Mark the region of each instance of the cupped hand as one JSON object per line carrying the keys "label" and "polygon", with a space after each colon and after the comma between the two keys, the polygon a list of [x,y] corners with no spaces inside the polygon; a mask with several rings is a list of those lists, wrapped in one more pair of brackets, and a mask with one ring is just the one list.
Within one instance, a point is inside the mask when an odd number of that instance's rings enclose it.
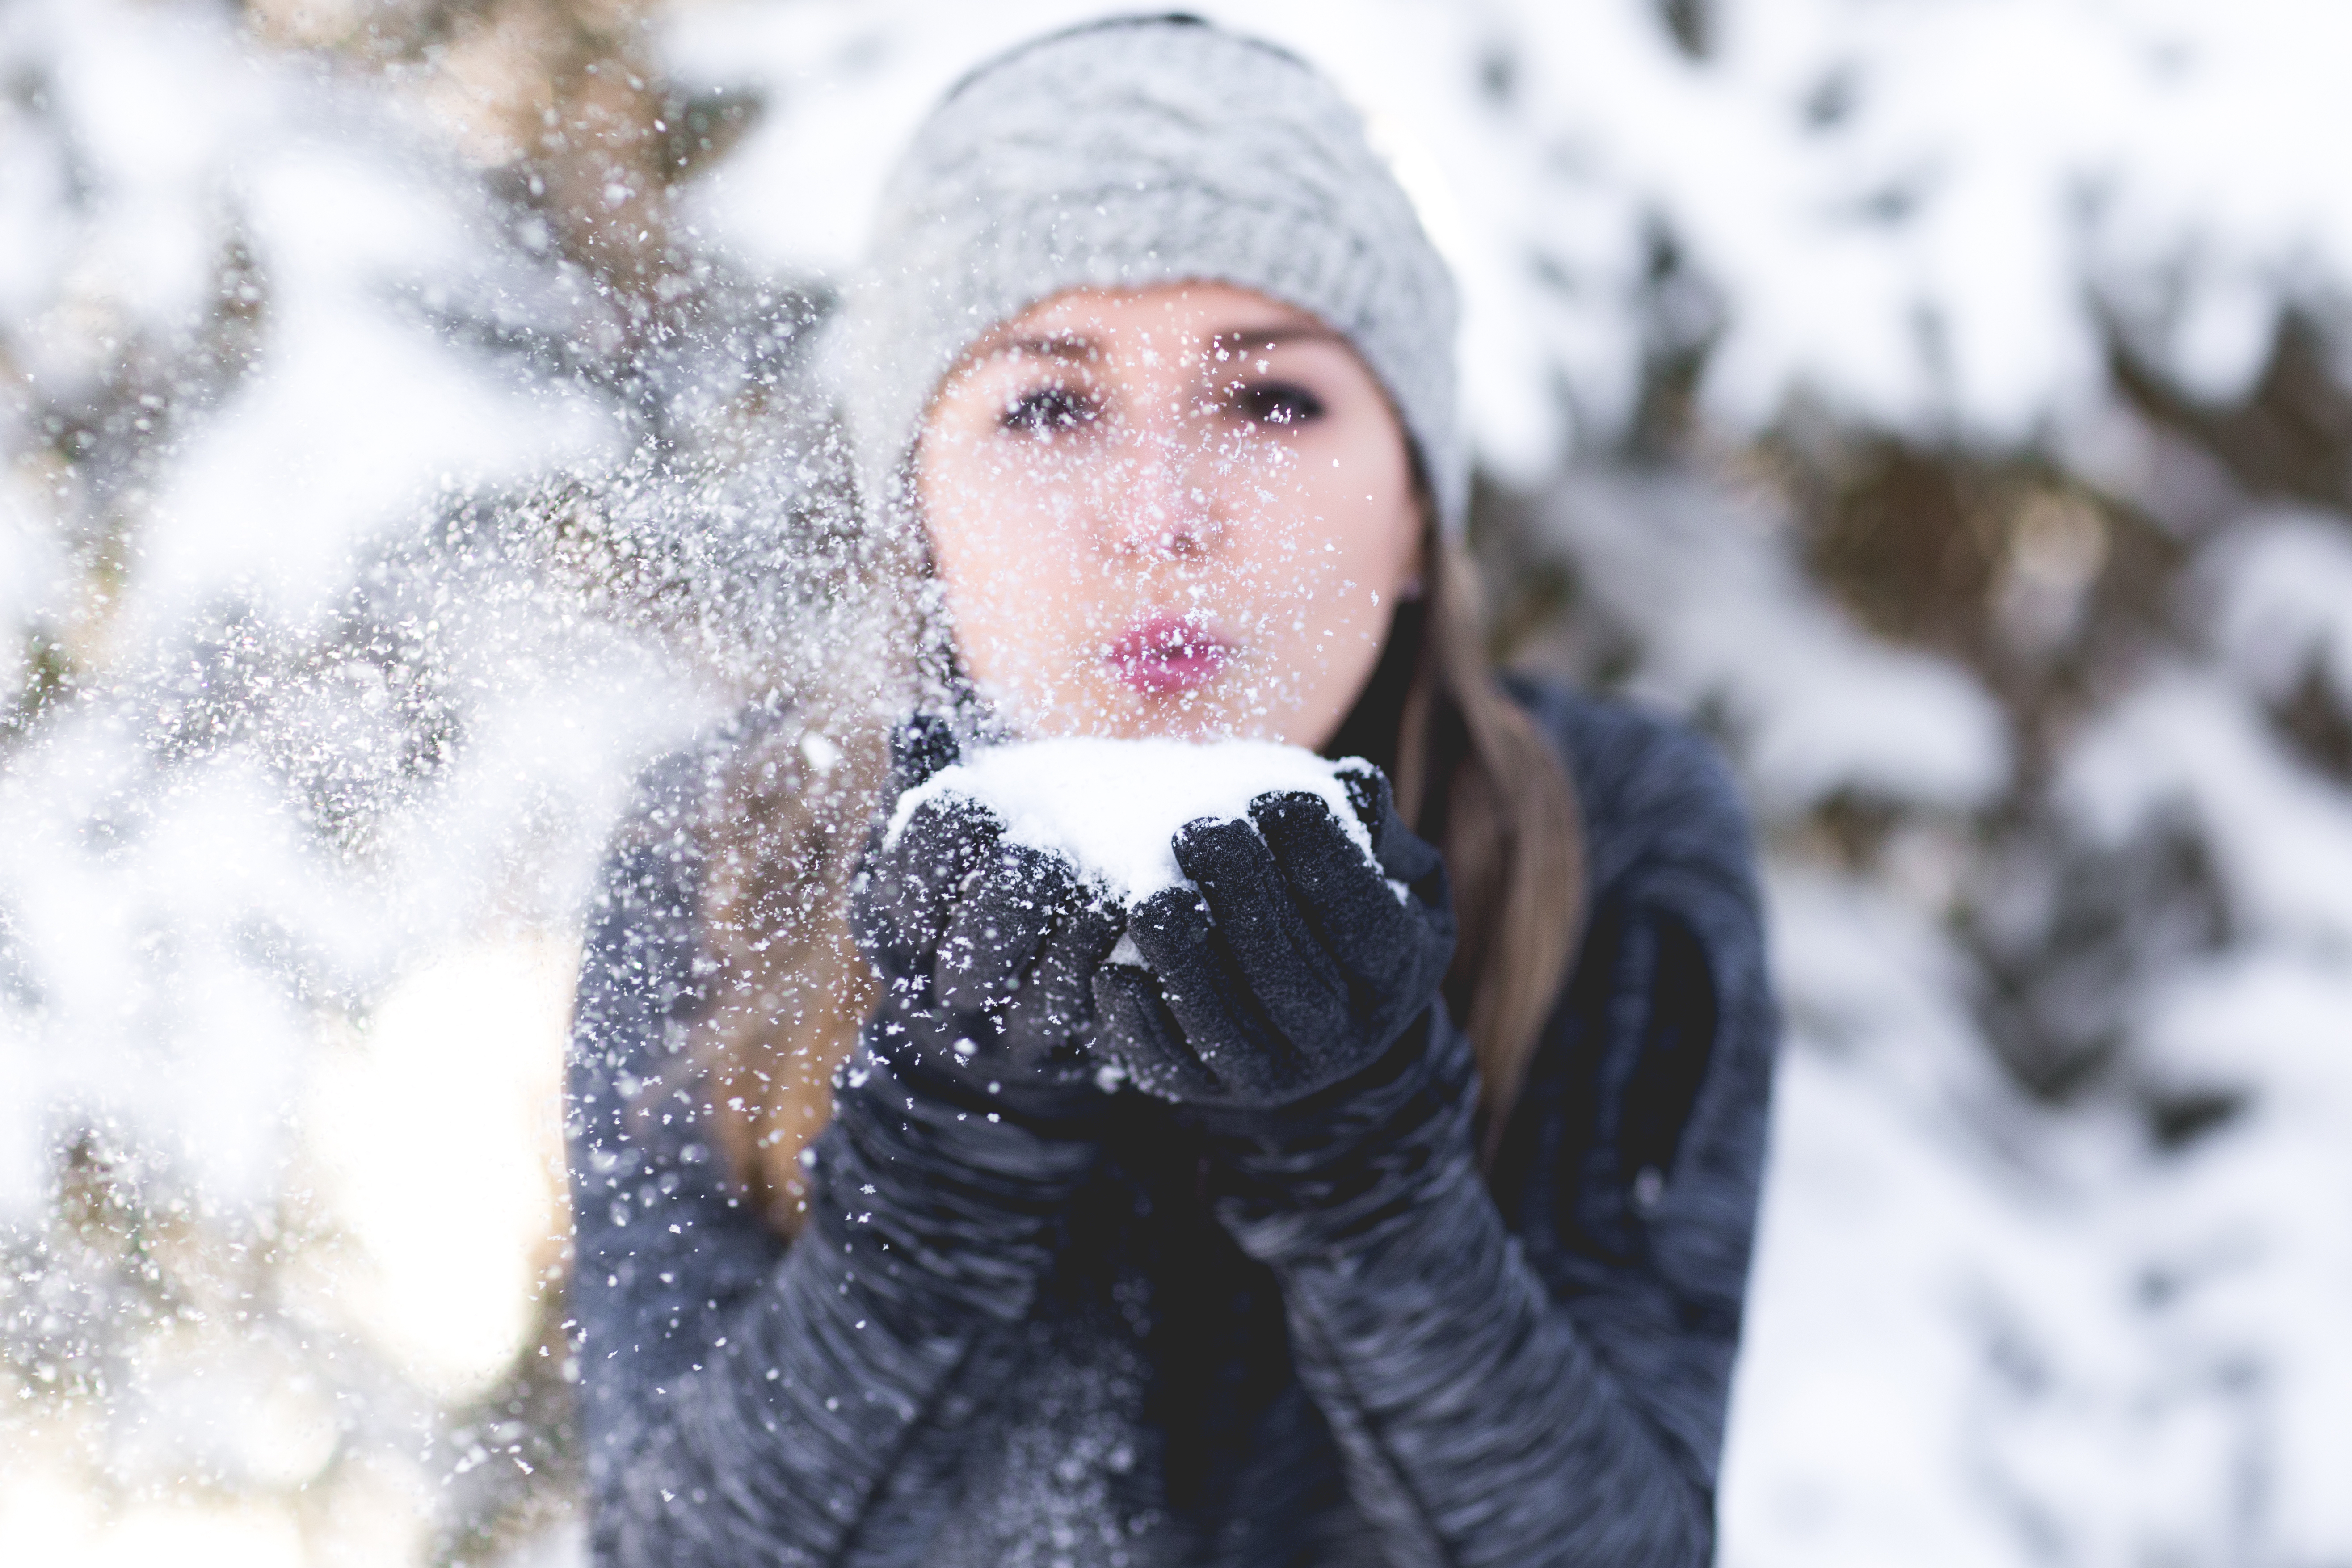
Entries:
{"label": "cupped hand", "polygon": [[1163,889],[1129,910],[1128,931],[1142,963],[1106,963],[1093,978],[1099,1049],[1147,1093],[1202,1107],[1244,1110],[1285,1106],[1370,1068],[1433,1003],[1451,958],[1456,931],[1441,856],[1398,818],[1386,778],[1370,766],[1342,775],[1372,842],[1377,866],[1318,795],[1272,792],[1251,802],[1248,821],[1205,819],[1187,825],[1171,844],[1178,863],[1195,887]]}
{"label": "cupped hand", "polygon": [[884,991],[866,1030],[866,1043],[902,1079],[948,1094],[974,1107],[1033,1120],[1063,1121],[1093,1113],[1108,1102],[1097,1082],[1090,978],[1120,933],[1118,916],[1058,858],[1005,841],[999,819],[975,802],[943,795],[919,805],[895,836],[875,835],[853,890],[850,914],[859,945],[884,982]]}

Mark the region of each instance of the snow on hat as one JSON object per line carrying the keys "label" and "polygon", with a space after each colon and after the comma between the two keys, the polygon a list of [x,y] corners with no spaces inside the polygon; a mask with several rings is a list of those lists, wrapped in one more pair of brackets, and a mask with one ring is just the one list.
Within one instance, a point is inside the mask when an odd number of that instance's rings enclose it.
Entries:
{"label": "snow on hat", "polygon": [[1219,281],[1255,290],[1310,313],[1346,336],[1384,387],[1416,451],[1447,531],[1463,528],[1468,465],[1455,421],[1454,283],[1402,187],[1368,142],[1361,120],[1331,84],[1291,53],[1187,16],[1162,15],[1097,22],[1029,43],[973,71],[931,112],[886,187],[865,266],[846,299],[846,411],[863,494],[893,512],[906,505],[907,462],[932,395],[967,346],[999,322],[1072,287],[1130,289],[1179,281]]}

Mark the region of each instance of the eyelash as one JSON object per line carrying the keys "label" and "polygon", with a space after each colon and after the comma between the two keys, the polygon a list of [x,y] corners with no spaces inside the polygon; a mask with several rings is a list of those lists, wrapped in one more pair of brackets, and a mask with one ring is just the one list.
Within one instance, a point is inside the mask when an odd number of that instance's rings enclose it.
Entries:
{"label": "eyelash", "polygon": [[1063,386],[1046,386],[1029,391],[1013,401],[1001,417],[1002,427],[1028,434],[1048,434],[1069,430],[1092,421],[1098,416],[1098,408],[1087,395]]}
{"label": "eyelash", "polygon": [[1323,402],[1308,389],[1292,383],[1270,382],[1236,388],[1231,401],[1235,409],[1255,423],[1282,428],[1294,427],[1320,418],[1326,411]]}
{"label": "eyelash", "polygon": [[[1031,435],[1051,435],[1090,424],[1100,416],[1100,407],[1089,395],[1072,388],[1055,385],[1034,388],[1012,400],[1000,418],[1002,428]],[[1320,418],[1326,412],[1324,402],[1307,388],[1287,382],[1267,382],[1236,387],[1227,400],[1230,409],[1254,425],[1279,429],[1295,428]]]}

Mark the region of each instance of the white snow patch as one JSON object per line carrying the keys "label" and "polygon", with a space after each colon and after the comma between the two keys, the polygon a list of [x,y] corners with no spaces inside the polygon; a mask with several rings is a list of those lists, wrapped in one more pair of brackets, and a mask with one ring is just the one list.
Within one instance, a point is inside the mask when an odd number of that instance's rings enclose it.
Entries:
{"label": "white snow patch", "polygon": [[1373,865],[1370,837],[1356,816],[1339,772],[1370,765],[1357,759],[1326,760],[1304,749],[1262,741],[1190,742],[1160,738],[1135,740],[1081,737],[1006,744],[978,752],[901,795],[885,834],[892,844],[916,809],[927,801],[952,795],[975,801],[1000,818],[1009,841],[1060,856],[1080,868],[1121,903],[1131,904],[1163,889],[1189,885],[1172,853],[1172,839],[1185,825],[1202,818],[1247,819],[1250,802],[1268,792],[1298,791],[1319,795]]}
{"label": "white snow patch", "polygon": [[2285,697],[2315,664],[2340,691],[2352,691],[2352,522],[2336,513],[2284,507],[2243,519],[2208,552],[2199,569],[2211,584],[2210,637],[2225,664],[2262,698]]}
{"label": "white snow patch", "polygon": [[1942,808],[1971,808],[1996,795],[2009,780],[2011,763],[2000,712],[1980,684],[1957,663],[1865,635],[1805,578],[1790,550],[1785,521],[1769,502],[1696,479],[1597,468],[1575,472],[1555,489],[1545,525],[1573,557],[1583,591],[1640,638],[1643,660],[1627,692],[1683,713],[1716,710],[1731,734],[1756,805],[1769,816],[1792,815],[1847,788],[1874,798]]}
{"label": "white snow patch", "polygon": [[[360,1029],[346,1029],[308,1062],[301,1108],[302,1175],[327,1203],[346,1241],[320,1311],[392,1353],[405,1374],[446,1402],[478,1396],[530,1346],[542,1284],[561,1256],[568,1225],[562,1184],[562,1073],[579,950],[568,942],[545,939],[457,948],[416,967],[387,990]],[[455,1146],[471,1152],[460,1162],[445,1156]]]}
{"label": "white snow patch", "polygon": [[2352,824],[2335,785],[2294,760],[2228,683],[2200,670],[2166,668],[2150,673],[2140,687],[2116,699],[2061,760],[2054,797],[2093,841],[2116,846],[2166,810],[2185,812],[2207,835],[2231,909],[2251,935],[2338,951],[2352,931],[2343,889],[2352,886]]}

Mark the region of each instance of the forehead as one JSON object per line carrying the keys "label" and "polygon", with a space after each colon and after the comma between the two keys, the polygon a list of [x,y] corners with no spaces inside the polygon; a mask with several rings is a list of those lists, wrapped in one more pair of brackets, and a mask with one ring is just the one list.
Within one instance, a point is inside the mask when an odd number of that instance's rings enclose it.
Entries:
{"label": "forehead", "polygon": [[1220,283],[1187,282],[1129,290],[1078,289],[1055,295],[1004,322],[975,346],[984,352],[995,347],[1040,339],[1081,339],[1109,349],[1127,342],[1157,344],[1192,343],[1264,330],[1288,332],[1320,330],[1320,322],[1307,311],[1252,290]]}

